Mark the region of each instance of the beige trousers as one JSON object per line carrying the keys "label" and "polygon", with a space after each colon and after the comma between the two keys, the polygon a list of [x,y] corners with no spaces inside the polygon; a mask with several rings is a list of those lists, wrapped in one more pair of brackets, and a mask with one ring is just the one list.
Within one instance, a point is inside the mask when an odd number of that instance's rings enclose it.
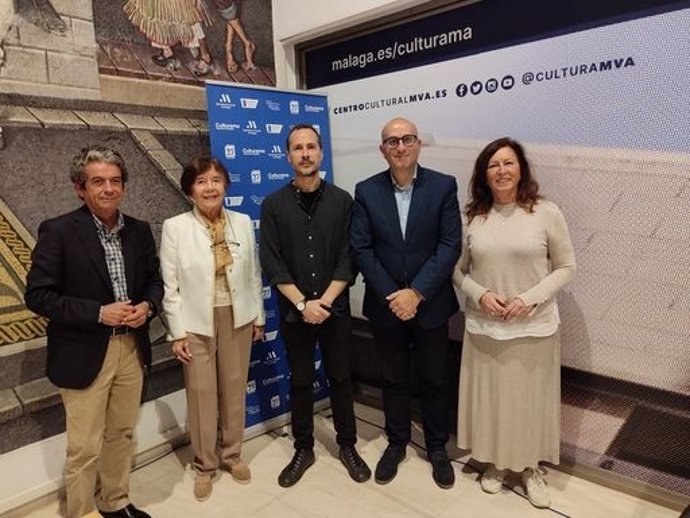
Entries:
{"label": "beige trousers", "polygon": [[193,464],[196,473],[213,474],[220,466],[228,468],[240,461],[241,444],[245,425],[246,388],[251,348],[252,323],[235,329],[231,306],[214,307],[214,337],[209,337],[191,333],[187,333],[187,340],[193,358],[184,368],[187,399],[188,421],[194,460]]}
{"label": "beige trousers", "polygon": [[[143,382],[143,371],[134,335],[118,335],[110,339],[102,368],[93,383],[85,389],[60,389],[66,415],[67,447],[66,463],[64,472],[67,501],[67,518],[78,518],[93,512],[96,508],[108,512],[116,511],[129,504],[128,490],[132,456],[133,432],[140,404]],[[100,490],[97,503],[94,498],[97,476],[100,480]]]}

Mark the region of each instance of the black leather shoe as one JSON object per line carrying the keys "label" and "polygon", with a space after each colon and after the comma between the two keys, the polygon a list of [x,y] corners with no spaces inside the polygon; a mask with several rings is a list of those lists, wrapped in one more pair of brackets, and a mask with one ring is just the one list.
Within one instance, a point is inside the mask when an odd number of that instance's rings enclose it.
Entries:
{"label": "black leather shoe", "polygon": [[152,518],[149,514],[141,510],[137,509],[134,505],[130,503],[124,508],[114,512],[99,511],[101,515],[105,518]]}
{"label": "black leather shoe", "polygon": [[435,482],[440,488],[447,489],[452,488],[455,482],[455,474],[445,449],[432,451],[428,454],[428,458],[432,466],[432,475]]}
{"label": "black leather shoe", "polygon": [[351,478],[357,482],[366,482],[371,476],[371,471],[367,465],[357,452],[353,446],[345,446],[340,448],[339,455],[339,459],[346,468]]}
{"label": "black leather shoe", "polygon": [[300,480],[306,470],[314,464],[315,460],[313,449],[297,449],[294,454],[292,459],[288,465],[282,470],[278,478],[278,482],[281,487],[291,487]]}
{"label": "black leather shoe", "polygon": [[377,464],[375,472],[375,481],[379,484],[386,484],[393,480],[397,474],[399,464],[406,456],[405,448],[398,446],[388,445],[382,456]]}

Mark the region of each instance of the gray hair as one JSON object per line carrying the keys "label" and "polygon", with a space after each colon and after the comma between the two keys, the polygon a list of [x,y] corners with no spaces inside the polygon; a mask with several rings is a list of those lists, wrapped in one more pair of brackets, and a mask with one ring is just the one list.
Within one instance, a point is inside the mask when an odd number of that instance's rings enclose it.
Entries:
{"label": "gray hair", "polygon": [[116,166],[120,169],[123,183],[127,183],[128,173],[123,159],[119,152],[100,144],[94,144],[81,149],[79,153],[73,157],[70,169],[70,178],[72,183],[83,186],[86,182],[85,169],[89,163],[95,162],[111,164]]}

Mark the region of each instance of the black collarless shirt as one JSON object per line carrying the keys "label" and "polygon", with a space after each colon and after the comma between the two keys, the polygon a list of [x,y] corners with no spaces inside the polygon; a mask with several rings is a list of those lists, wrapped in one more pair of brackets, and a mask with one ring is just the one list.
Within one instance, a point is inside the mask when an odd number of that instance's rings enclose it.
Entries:
{"label": "black collarless shirt", "polygon": [[[290,183],[267,197],[262,204],[260,231],[260,256],[262,268],[270,284],[294,283],[308,300],[320,298],[333,279],[353,283],[355,276],[354,263],[350,243],[350,224],[353,200],[347,192],[322,180],[317,190],[310,193],[302,192]],[[287,321],[301,321],[301,316],[292,303],[279,292],[278,299],[281,316]],[[333,309],[334,314],[350,313],[347,288],[334,300]]]}

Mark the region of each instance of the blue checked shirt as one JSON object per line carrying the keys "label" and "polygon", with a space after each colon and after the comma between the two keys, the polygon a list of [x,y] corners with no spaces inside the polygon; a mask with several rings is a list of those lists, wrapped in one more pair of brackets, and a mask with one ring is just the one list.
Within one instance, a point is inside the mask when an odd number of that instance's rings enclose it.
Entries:
{"label": "blue checked shirt", "polygon": [[125,272],[125,266],[121,241],[119,233],[124,228],[124,219],[121,211],[118,216],[118,221],[115,227],[111,230],[101,221],[95,216],[93,216],[96,225],[97,233],[103,247],[107,266],[116,301],[124,301],[129,300]]}

